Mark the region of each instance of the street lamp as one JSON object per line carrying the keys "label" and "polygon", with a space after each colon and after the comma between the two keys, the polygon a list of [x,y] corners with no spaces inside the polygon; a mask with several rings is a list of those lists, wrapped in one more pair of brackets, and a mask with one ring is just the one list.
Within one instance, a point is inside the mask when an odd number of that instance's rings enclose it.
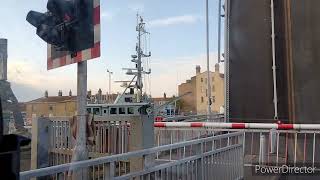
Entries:
{"label": "street lamp", "polygon": [[111,75],[114,73],[108,70],[110,69],[107,69],[107,73],[109,74],[109,88],[108,97],[107,97],[109,101],[110,99],[110,97],[109,97],[111,93]]}

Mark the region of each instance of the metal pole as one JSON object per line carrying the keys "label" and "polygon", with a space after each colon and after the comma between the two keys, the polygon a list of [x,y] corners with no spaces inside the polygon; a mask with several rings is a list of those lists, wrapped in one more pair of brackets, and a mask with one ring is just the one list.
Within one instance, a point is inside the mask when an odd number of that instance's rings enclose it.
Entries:
{"label": "metal pole", "polygon": [[221,56],[220,58],[221,52],[221,0],[219,0],[218,7],[219,5],[218,12],[218,63],[222,62],[221,61]]}
{"label": "metal pole", "polygon": [[111,94],[111,75],[114,73],[108,70],[107,71],[109,75],[109,86],[108,97],[107,98],[110,102],[111,98],[110,96]]}
{"label": "metal pole", "polygon": [[208,104],[208,117],[207,119],[208,121],[211,115],[211,95],[210,72],[209,49],[209,5],[208,0],[206,0],[206,38],[207,54],[207,88]]}
{"label": "metal pole", "polygon": [[[78,119],[77,126],[77,136],[75,148],[75,155],[73,159],[74,161],[78,161],[87,160],[88,158],[88,152],[86,144],[86,114],[87,96],[86,98],[87,92],[87,63],[88,62],[85,61],[78,63],[77,86],[77,115]],[[87,179],[87,175],[86,170],[81,170],[81,172],[76,172],[77,179],[81,179],[83,180]]]}
{"label": "metal pole", "polygon": [[109,71],[109,94],[111,94],[111,73]]}
{"label": "metal pole", "polygon": [[229,17],[230,9],[229,11],[230,2],[229,0],[225,0],[225,51],[225,58],[224,62],[225,68],[225,76],[224,80],[225,86],[225,106],[224,111],[225,115],[225,122],[229,122],[229,84]]}
{"label": "metal pole", "polygon": [[138,28],[137,26],[138,34],[138,51],[137,68],[138,69],[137,76],[137,83],[138,87],[137,98],[137,102],[140,102],[141,101],[142,91],[142,83],[141,78],[142,80],[141,65],[142,67],[141,62],[142,64],[141,57],[142,59],[141,54],[142,56],[141,47],[141,33],[142,19],[140,19],[140,23],[139,20],[140,17],[138,15]]}
{"label": "metal pole", "polygon": [[275,42],[275,27],[274,10],[274,0],[271,0],[271,14],[272,32],[272,36],[271,34],[272,40],[272,60],[273,66],[272,64],[273,74],[273,84],[274,102],[274,119],[277,120],[278,118],[278,107],[277,102],[278,104],[277,89],[277,80],[276,69],[276,65]]}

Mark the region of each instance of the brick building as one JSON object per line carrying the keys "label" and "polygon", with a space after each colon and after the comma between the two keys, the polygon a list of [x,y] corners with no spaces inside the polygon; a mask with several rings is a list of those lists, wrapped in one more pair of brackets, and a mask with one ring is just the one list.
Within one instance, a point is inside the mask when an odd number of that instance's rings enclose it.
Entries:
{"label": "brick building", "polygon": [[[181,112],[193,114],[207,114],[208,100],[207,77],[207,72],[201,72],[201,67],[197,65],[196,70],[196,75],[192,77],[184,83],[183,83],[178,86],[179,96],[191,91],[191,94],[187,95],[182,98],[180,102]],[[215,66],[215,72],[211,72],[210,79],[211,83],[212,107],[212,112],[220,112],[220,110],[224,105],[224,74],[220,73],[219,65],[217,63]]]}

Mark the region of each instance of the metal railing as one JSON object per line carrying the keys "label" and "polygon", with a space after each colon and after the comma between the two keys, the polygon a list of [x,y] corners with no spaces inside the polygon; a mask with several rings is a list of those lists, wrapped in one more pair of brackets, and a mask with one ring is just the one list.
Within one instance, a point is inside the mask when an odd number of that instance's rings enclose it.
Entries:
{"label": "metal railing", "polygon": [[[129,151],[130,124],[127,119],[121,120],[108,120],[101,118],[97,118],[94,122],[93,130],[95,138],[93,144],[88,145],[89,153],[89,157],[94,158],[108,155],[125,153]],[[71,162],[73,150],[75,143],[74,135],[72,133],[72,128],[70,122],[70,117],[53,117],[55,118],[50,118],[51,124],[49,127],[49,144],[50,164],[55,165],[67,163]]]}
{"label": "metal railing", "polygon": [[160,145],[181,142],[190,139],[197,139],[224,133],[243,132],[244,134],[245,166],[251,166],[259,164],[274,166],[290,165],[291,166],[299,166],[303,165],[316,168],[316,170],[320,170],[316,165],[320,163],[320,153],[317,153],[320,147],[319,145],[320,139],[320,125],[316,124],[283,124],[261,123],[210,123],[206,122],[200,123],[177,123],[168,122],[164,123],[155,123],[155,135]]}
{"label": "metal railing", "polygon": [[[114,118],[100,116],[96,116],[93,122],[94,124],[93,129],[95,140],[94,138],[94,143],[88,146],[89,150],[89,157],[92,158],[100,157],[108,155],[119,154],[129,152],[130,138],[130,117]],[[70,121],[71,117],[50,117],[49,135],[49,145],[50,165],[55,165],[67,163],[71,162],[73,150],[75,143],[74,135],[72,133],[72,129]],[[155,138],[155,146],[170,144],[177,142],[182,142],[174,140],[169,137],[164,133],[160,132],[161,136],[159,136],[158,129],[159,128],[155,128],[155,132],[158,134]],[[200,137],[206,137],[209,135],[204,131],[196,132],[184,139],[184,141],[188,140],[197,139]],[[183,119],[187,121],[198,121],[208,117],[205,115],[198,115],[194,116],[183,117]],[[213,115],[211,120],[215,122],[220,122],[223,118],[222,114]],[[177,120],[182,117],[177,117],[170,120]]]}
{"label": "metal railing", "polygon": [[[79,172],[82,172],[81,176],[87,176],[87,179],[159,179],[163,180],[170,179],[199,179],[207,180],[216,179],[220,180],[227,179],[241,179],[243,176],[243,132],[231,133],[203,138],[172,144],[121,154],[109,156],[83,161],[59,165],[20,173],[20,180],[27,180],[32,178],[67,179],[76,179]],[[135,162],[129,164],[123,162]]]}

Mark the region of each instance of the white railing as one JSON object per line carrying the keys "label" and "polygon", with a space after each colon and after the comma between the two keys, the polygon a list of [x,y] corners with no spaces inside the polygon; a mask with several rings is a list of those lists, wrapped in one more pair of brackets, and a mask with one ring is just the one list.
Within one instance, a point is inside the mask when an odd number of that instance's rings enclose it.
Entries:
{"label": "white railing", "polygon": [[[130,119],[129,117],[121,119],[122,118],[113,119],[108,117],[96,116],[92,126],[95,138],[93,144],[88,145],[89,151],[89,157],[92,158],[100,157],[108,155],[119,154],[129,152],[130,140]],[[72,158],[73,149],[75,144],[75,141],[70,121],[71,117],[50,117],[49,136],[49,143],[50,165],[55,165],[67,163],[71,162]],[[182,141],[174,141],[164,134],[155,136],[155,146],[170,144]],[[188,138],[184,139],[184,141],[193,139],[201,137],[205,137],[206,132],[195,132],[195,134],[191,134]],[[184,120],[193,121],[197,121],[203,118],[206,118],[206,115],[195,115],[197,116],[183,117]],[[219,121],[224,119],[220,117],[222,116],[218,114],[213,116],[212,117],[211,121]],[[182,117],[178,117],[174,118],[171,118],[172,121],[180,119],[180,121]],[[155,127],[155,132],[158,132],[157,127]]]}
{"label": "white railing", "polygon": [[[209,180],[214,179],[220,180],[229,179],[239,179],[243,178],[243,133],[238,132],[234,133],[226,134],[166,145],[148,149],[109,156],[83,161],[59,165],[20,173],[20,180],[28,180],[34,178],[63,179],[76,179],[80,176],[89,179],[159,179],[163,180],[170,179],[195,179]],[[129,165],[124,162],[130,162]]]}
{"label": "white railing", "polygon": [[245,166],[252,166],[258,164],[263,164],[273,166],[280,166],[284,165],[297,166],[305,165],[304,166],[314,167],[318,170],[320,170],[317,166],[320,162],[320,152],[318,154],[320,138],[320,124],[288,124],[254,123],[214,123],[206,122],[190,123],[167,122],[163,123],[155,123],[155,135],[160,145],[181,142],[190,139],[197,139],[224,133],[241,132],[245,133]]}
{"label": "white railing", "polygon": [[[125,153],[129,151],[130,123],[126,120],[107,120],[98,118],[94,121],[94,125],[92,126],[95,138],[93,144],[88,145],[89,151],[89,157],[94,158],[108,155]],[[49,133],[48,137],[50,138],[49,143],[50,165],[55,165],[67,163],[71,162],[74,145],[75,145],[75,141],[69,117],[57,117],[53,118],[50,118],[51,124],[49,127]]]}

